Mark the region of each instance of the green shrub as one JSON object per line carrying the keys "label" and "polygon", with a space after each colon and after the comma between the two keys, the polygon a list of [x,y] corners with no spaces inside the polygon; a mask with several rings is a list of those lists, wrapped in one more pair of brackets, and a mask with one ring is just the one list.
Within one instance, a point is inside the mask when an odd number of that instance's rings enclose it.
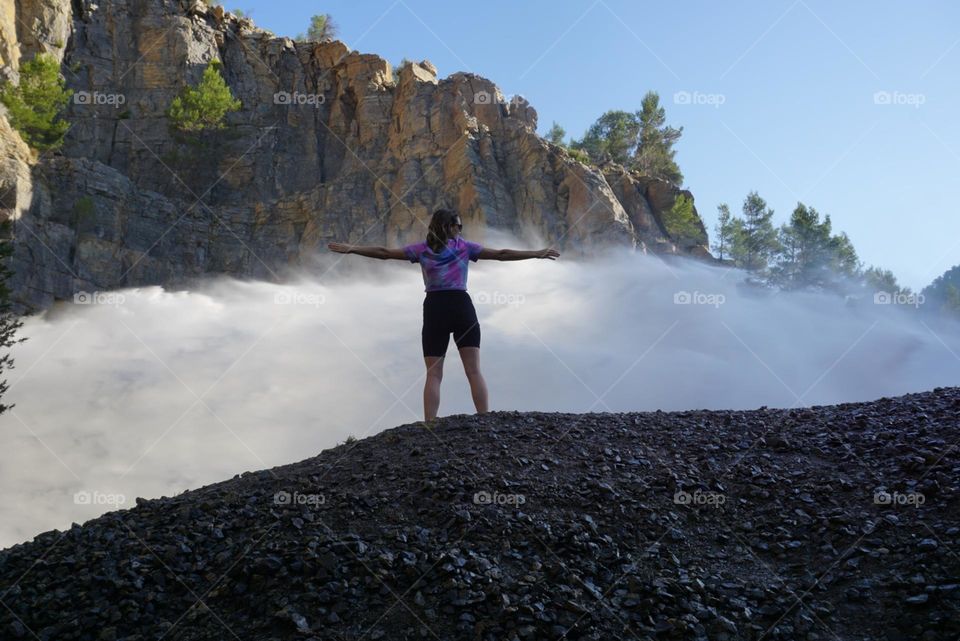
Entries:
{"label": "green shrub", "polygon": [[74,206],[74,211],[78,219],[85,220],[93,214],[95,210],[93,199],[89,196],[83,196],[75,201]]}
{"label": "green shrub", "polygon": [[697,223],[699,218],[694,212],[693,201],[683,194],[679,194],[670,210],[665,212],[663,221],[669,235],[675,239],[698,239],[703,235]]}
{"label": "green shrub", "polygon": [[299,42],[321,42],[333,39],[336,35],[338,29],[329,14],[320,14],[311,16],[309,28],[306,34],[301,33],[296,36],[295,40]]}
{"label": "green shrub", "polygon": [[186,87],[181,94],[173,99],[167,113],[173,126],[183,132],[195,133],[225,128],[224,119],[228,113],[238,110],[242,106],[241,102],[233,97],[220,72],[221,63],[215,59],[205,69],[201,80],[197,87]]}
{"label": "green shrub", "polygon": [[19,86],[8,82],[0,88],[0,101],[7,108],[10,123],[30,146],[38,150],[54,149],[62,145],[64,137],[71,124],[60,117],[74,92],[65,88],[65,81],[60,72],[60,64],[52,55],[40,53],[35,58],[21,65]]}
{"label": "green shrub", "polygon": [[590,155],[584,149],[579,149],[567,148],[567,151],[571,157],[580,162],[588,165],[593,164]]}

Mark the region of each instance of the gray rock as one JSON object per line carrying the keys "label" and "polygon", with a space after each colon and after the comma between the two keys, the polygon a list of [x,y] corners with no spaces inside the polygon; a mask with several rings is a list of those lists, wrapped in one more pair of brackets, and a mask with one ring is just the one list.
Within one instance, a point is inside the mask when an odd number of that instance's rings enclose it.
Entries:
{"label": "gray rock", "polygon": [[[62,151],[0,164],[0,186],[15,185],[0,214],[18,217],[13,287],[18,312],[45,308],[78,292],[148,285],[183,286],[208,273],[282,281],[295,268],[315,269],[330,240],[395,246],[422,239],[431,210],[440,205],[456,206],[472,238],[482,243],[484,227],[540,236],[571,258],[596,253],[612,245],[662,253],[684,253],[708,260],[705,229],[697,239],[672,239],[664,231],[662,215],[684,191],[664,181],[636,175],[613,163],[588,168],[536,134],[537,112],[524,99],[504,103],[494,82],[466,72],[440,78],[429,60],[404,66],[397,74],[384,58],[349,50],[343,42],[296,43],[259,29],[249,22],[192,0],[164,2],[21,0],[14,14],[34,25],[39,37],[0,22],[0,56],[14,35],[25,53],[63,41],[64,74],[69,88],[98,98],[70,104],[67,118],[72,124]],[[228,117],[226,130],[204,138],[206,147],[198,152],[172,135],[164,112],[183,86],[196,83],[210,60],[222,59],[224,79],[244,107]],[[0,125],[0,145],[16,145],[19,137]]]}

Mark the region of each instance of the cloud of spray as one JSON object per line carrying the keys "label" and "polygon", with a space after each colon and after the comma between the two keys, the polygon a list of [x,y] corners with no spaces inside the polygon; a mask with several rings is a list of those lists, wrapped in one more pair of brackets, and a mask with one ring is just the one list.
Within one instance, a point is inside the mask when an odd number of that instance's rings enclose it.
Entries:
{"label": "cloud of spray", "polygon": [[[422,418],[423,365],[420,342],[423,288],[419,267],[406,262],[369,260],[356,256],[322,255],[310,275],[286,285],[212,278],[189,292],[150,287],[95,294],[29,319],[20,332],[30,340],[16,347],[6,402],[16,403],[0,433],[0,481],[6,489],[0,507],[0,546],[12,545],[51,528],[63,529],[112,509],[132,507],[135,497],[169,496],[241,473],[301,460],[353,436],[358,438]],[[960,325],[918,320],[904,304],[878,305],[868,298],[851,307],[838,297],[816,294],[752,295],[739,284],[743,275],[738,271],[620,251],[598,259],[471,263],[468,286],[482,326],[482,365],[493,410],[597,412],[806,406],[861,401],[960,384]],[[468,386],[452,339],[444,367],[440,416],[474,412]],[[487,235],[486,245],[517,246],[517,242]]]}

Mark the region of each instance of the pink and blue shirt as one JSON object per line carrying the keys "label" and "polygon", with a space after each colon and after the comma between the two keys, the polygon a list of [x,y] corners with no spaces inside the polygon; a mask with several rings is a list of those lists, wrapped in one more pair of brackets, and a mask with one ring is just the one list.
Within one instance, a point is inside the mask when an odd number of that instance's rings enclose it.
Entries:
{"label": "pink and blue shirt", "polygon": [[468,265],[469,261],[477,261],[482,248],[480,244],[465,240],[461,237],[448,239],[447,246],[439,253],[434,253],[424,241],[403,247],[404,255],[413,263],[420,263],[426,292],[444,290],[466,290]]}

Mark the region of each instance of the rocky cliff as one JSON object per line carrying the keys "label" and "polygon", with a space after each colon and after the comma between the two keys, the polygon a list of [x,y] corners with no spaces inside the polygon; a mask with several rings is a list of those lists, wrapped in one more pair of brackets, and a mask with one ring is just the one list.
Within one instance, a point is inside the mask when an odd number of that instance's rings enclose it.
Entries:
{"label": "rocky cliff", "polygon": [[[684,253],[708,259],[705,237],[676,239],[665,233],[662,216],[681,191],[667,182],[633,174],[616,165],[588,167],[536,135],[536,111],[524,99],[506,100],[492,81],[464,72],[441,78],[428,60],[395,70],[382,58],[349,50],[342,42],[296,43],[198,0],[15,0],[0,10],[0,73],[16,82],[19,61],[45,50],[60,57],[68,86],[77,92],[66,116],[72,124],[61,151],[32,154],[0,116],[0,215],[16,217],[15,292],[23,308],[41,308],[78,292],[146,284],[174,285],[210,272],[279,280],[292,268],[307,267],[330,239],[369,244],[397,244],[422,238],[431,210],[442,205],[455,207],[471,229],[487,227],[548,240],[569,256],[593,253],[611,245],[661,253]],[[183,86],[196,83],[209,61],[223,61],[223,75],[243,109],[230,115],[225,130],[198,148],[172,135],[164,111]]]}

